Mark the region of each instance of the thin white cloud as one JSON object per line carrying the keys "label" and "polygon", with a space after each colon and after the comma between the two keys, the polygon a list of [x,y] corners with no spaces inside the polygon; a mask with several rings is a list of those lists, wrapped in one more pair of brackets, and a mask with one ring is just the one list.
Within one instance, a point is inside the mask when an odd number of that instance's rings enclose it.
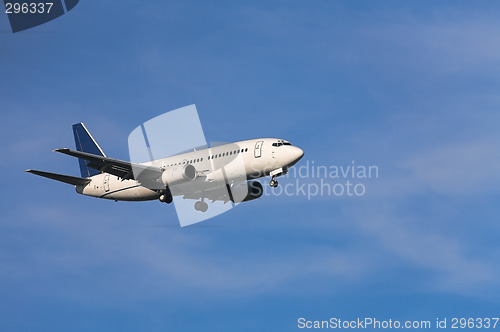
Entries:
{"label": "thin white cloud", "polygon": [[439,219],[425,222],[405,214],[401,215],[390,211],[382,215],[364,219],[360,225],[364,231],[372,235],[387,252],[394,265],[406,266],[429,273],[418,282],[413,283],[413,287],[423,289],[463,294],[477,291],[497,285],[497,281],[500,275],[500,270],[489,253],[481,256],[468,254],[471,250],[471,243],[465,238],[460,238],[451,231],[443,233],[439,227],[433,227],[432,223],[439,223]]}
{"label": "thin white cloud", "polygon": [[500,150],[496,139],[488,139],[484,140],[434,148],[409,158],[408,160],[404,162],[404,166],[413,174],[415,182],[426,186],[435,192],[447,194],[468,194],[485,193],[493,191],[497,191],[500,185]]}
{"label": "thin white cloud", "polygon": [[[362,279],[371,265],[368,257],[323,245],[312,245],[306,242],[298,244],[296,249],[290,250],[289,245],[283,251],[273,246],[271,252],[257,248],[249,248],[238,254],[221,247],[211,235],[193,234],[188,231],[181,231],[177,228],[155,229],[140,226],[140,219],[132,228],[130,222],[122,227],[117,222],[100,220],[98,224],[88,219],[85,212],[77,213],[62,207],[50,207],[36,206],[36,213],[28,212],[20,223],[13,227],[17,234],[24,231],[37,232],[41,238],[32,243],[27,243],[21,252],[10,252],[11,260],[0,261],[3,271],[13,271],[0,276],[5,284],[24,284],[35,294],[50,292],[56,297],[71,298],[77,301],[90,301],[104,293],[113,298],[117,297],[126,300],[143,300],[167,296],[180,296],[190,299],[200,294],[216,294],[221,297],[230,297],[239,295],[252,296],[264,293],[289,291],[288,286],[300,284],[296,291],[302,293],[316,289],[312,279],[330,288],[328,281],[335,280],[335,286]],[[54,284],[52,280],[66,280],[61,284]],[[44,243],[43,238],[51,239],[51,244]],[[301,280],[310,280],[302,285]],[[30,223],[36,217],[36,224]],[[95,280],[90,285],[87,280]]]}

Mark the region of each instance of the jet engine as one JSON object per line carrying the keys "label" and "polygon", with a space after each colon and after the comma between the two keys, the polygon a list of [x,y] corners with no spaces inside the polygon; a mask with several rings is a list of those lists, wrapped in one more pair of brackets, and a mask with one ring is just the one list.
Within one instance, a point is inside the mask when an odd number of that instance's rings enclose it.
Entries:
{"label": "jet engine", "polygon": [[183,167],[178,167],[168,168],[164,170],[161,177],[162,181],[165,185],[165,186],[169,186],[181,183],[187,181],[191,181],[195,179],[197,173],[195,168],[192,164],[188,164]]}
{"label": "jet engine", "polygon": [[234,203],[238,203],[253,200],[259,198],[263,195],[263,188],[261,183],[257,181],[248,181],[250,182],[240,184],[232,188],[231,191],[232,200]]}

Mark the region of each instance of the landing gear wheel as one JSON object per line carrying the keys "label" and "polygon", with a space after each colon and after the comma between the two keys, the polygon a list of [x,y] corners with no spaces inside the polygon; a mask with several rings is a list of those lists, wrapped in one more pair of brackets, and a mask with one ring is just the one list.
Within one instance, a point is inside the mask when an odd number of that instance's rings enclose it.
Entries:
{"label": "landing gear wheel", "polygon": [[208,209],[208,204],[205,202],[200,202],[202,203],[200,211],[202,212],[206,212]]}
{"label": "landing gear wheel", "polygon": [[169,188],[167,187],[166,186],[165,190],[161,190],[159,198],[160,202],[163,202],[168,204],[172,203],[173,199],[173,197],[171,193]]}
{"label": "landing gear wheel", "polygon": [[194,206],[194,207],[196,211],[205,212],[208,210],[208,204],[206,202],[198,201],[197,201]]}
{"label": "landing gear wheel", "polygon": [[271,179],[269,183],[270,186],[274,188],[278,186],[278,181],[274,179]]}
{"label": "landing gear wheel", "polygon": [[161,194],[159,198],[160,201],[165,203],[169,204],[173,201],[173,197],[171,195],[167,194]]}

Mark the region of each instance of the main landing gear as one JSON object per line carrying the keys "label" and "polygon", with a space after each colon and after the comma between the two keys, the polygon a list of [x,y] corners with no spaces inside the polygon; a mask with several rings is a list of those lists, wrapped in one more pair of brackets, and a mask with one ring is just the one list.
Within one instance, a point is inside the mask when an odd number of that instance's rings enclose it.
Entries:
{"label": "main landing gear", "polygon": [[278,182],[275,178],[274,176],[273,176],[269,183],[270,186],[274,188],[278,186]]}
{"label": "main landing gear", "polygon": [[201,201],[197,201],[194,206],[194,207],[196,211],[205,212],[208,210],[208,204],[202,200]]}
{"label": "main landing gear", "polygon": [[160,202],[163,202],[169,204],[173,201],[173,198],[169,190],[167,190],[159,196],[159,197]]}

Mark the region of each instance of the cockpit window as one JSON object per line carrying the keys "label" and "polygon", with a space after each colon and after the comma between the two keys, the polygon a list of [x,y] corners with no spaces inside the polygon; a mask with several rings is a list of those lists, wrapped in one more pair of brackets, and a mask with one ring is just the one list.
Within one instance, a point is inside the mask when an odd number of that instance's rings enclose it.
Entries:
{"label": "cockpit window", "polygon": [[278,142],[272,143],[272,146],[277,147],[279,147],[283,145],[289,145],[290,147],[291,143],[288,142],[283,140],[279,140]]}

